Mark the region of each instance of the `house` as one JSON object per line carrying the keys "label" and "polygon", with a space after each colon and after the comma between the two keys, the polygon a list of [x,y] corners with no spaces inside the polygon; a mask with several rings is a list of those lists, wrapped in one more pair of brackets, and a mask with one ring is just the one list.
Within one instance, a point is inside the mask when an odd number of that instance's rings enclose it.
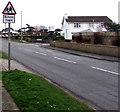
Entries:
{"label": "house", "polygon": [[72,39],[72,35],[75,33],[84,32],[98,32],[107,31],[107,30],[104,25],[104,23],[111,22],[113,21],[106,16],[69,16],[65,15],[63,18],[62,23],[62,28],[61,28],[62,30],[61,35],[63,35],[64,36],[66,40],[70,40]]}

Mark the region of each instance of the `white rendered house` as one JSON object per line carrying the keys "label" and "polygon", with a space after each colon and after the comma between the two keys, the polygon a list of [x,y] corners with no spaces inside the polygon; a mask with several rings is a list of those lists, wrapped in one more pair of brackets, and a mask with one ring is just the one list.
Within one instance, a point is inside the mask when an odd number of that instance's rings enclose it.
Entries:
{"label": "white rendered house", "polygon": [[107,31],[107,30],[104,25],[104,23],[111,22],[113,21],[106,16],[69,16],[65,15],[63,18],[62,24],[62,28],[61,28],[62,30],[61,35],[62,35],[66,38],[64,39],[71,40],[72,40],[72,36],[74,33],[83,32],[100,32]]}

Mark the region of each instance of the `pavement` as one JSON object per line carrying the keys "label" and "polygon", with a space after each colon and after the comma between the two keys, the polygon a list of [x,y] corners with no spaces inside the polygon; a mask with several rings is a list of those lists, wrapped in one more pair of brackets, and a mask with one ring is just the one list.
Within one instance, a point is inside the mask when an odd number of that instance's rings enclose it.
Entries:
{"label": "pavement", "polygon": [[109,61],[114,62],[120,62],[120,57],[107,56],[103,55],[90,53],[78,51],[67,49],[55,47],[53,47],[48,44],[42,44],[41,47],[48,48],[48,49],[57,50],[71,54],[77,55],[80,56],[92,58],[96,59]]}
{"label": "pavement", "polygon": [[[8,93],[4,87],[3,83],[2,82],[1,80],[0,83],[0,94],[1,92],[0,97],[0,111],[3,112],[10,112],[15,111],[19,112],[20,111],[16,104],[14,102],[12,98],[9,93]],[[17,69],[28,72],[33,73],[33,72],[28,69],[27,68],[16,61],[15,60],[11,60],[11,70]],[[0,71],[3,70],[5,71],[8,70],[8,60],[4,59],[0,59]]]}

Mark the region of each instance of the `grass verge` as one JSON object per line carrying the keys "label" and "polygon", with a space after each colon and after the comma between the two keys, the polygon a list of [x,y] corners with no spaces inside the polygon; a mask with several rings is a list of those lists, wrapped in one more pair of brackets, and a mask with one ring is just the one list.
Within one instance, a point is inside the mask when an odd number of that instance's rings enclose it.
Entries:
{"label": "grass verge", "polygon": [[18,39],[11,39],[11,41],[18,42],[18,43],[22,43],[22,40]]}
{"label": "grass verge", "polygon": [[0,71],[0,82],[2,79],[2,71]]}
{"label": "grass verge", "polygon": [[83,110],[83,112],[95,112],[83,103],[80,102],[74,98],[69,95],[61,89],[54,85],[50,83],[46,80],[39,76],[29,73],[17,70],[16,70],[8,72],[7,71],[3,71],[2,74],[2,79],[6,89],[10,93],[14,100],[17,105],[21,111],[22,112],[38,112],[45,111],[43,112],[52,111],[50,112],[55,111],[53,112],[60,111],[71,112],[75,111],[77,112],[81,110]]}
{"label": "grass verge", "polygon": [[[10,40],[14,42],[22,43],[22,40],[18,39],[15,39],[11,38]],[[1,38],[7,40],[9,39],[7,38]]]}
{"label": "grass verge", "polygon": [[8,58],[7,54],[2,51],[0,51],[0,58],[7,59],[8,59]]}

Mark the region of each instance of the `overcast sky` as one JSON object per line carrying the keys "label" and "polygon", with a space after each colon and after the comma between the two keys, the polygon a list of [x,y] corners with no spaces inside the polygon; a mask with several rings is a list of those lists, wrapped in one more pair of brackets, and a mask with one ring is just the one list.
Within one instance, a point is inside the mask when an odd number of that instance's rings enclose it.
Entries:
{"label": "overcast sky", "polygon": [[[15,17],[16,21],[13,25],[12,23],[11,26],[12,27],[15,29],[19,29],[21,26],[21,10],[22,12],[23,22],[22,26],[26,28],[26,24],[30,24],[32,26],[38,26],[42,25],[47,26],[55,26],[55,28],[61,28],[61,25],[62,19],[65,13],[66,13],[71,16],[107,16],[111,19],[116,22],[118,22],[118,4],[119,0],[11,0],[11,2],[13,5],[17,13]],[[5,26],[2,21],[3,16],[2,12],[7,4],[8,2],[8,0],[0,0],[0,13],[1,11],[0,17],[1,15],[0,22],[0,30],[4,28]]]}

